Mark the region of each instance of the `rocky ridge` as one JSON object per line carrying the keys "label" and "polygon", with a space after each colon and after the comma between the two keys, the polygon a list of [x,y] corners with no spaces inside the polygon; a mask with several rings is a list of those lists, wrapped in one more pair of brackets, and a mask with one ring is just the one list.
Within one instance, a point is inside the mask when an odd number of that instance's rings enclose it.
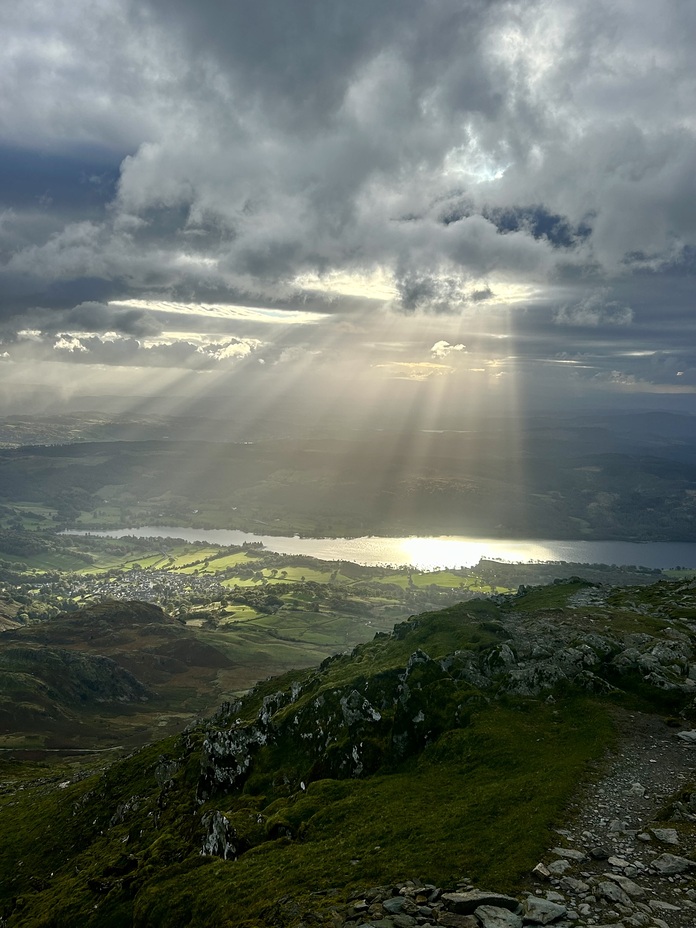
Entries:
{"label": "rocky ridge", "polygon": [[[302,687],[265,697],[255,722],[210,730],[204,744],[199,790],[203,799],[215,794],[216,788],[237,789],[252,772],[255,750],[291,733],[303,741],[315,763],[334,750],[333,776],[361,777],[370,763],[362,754],[368,730],[380,727],[389,716],[388,751],[400,758],[418,750],[441,730],[443,698],[452,710],[451,691],[457,694],[455,725],[466,713],[466,705],[507,695],[542,698],[553,705],[556,688],[570,685],[593,694],[619,694],[623,684],[672,695],[688,706],[696,695],[696,624],[690,615],[694,584],[684,584],[670,601],[669,621],[649,631],[632,629],[630,618],[659,617],[660,607],[649,612],[641,603],[625,603],[628,620],[622,629],[609,622],[611,591],[586,585],[568,599],[566,610],[530,614],[515,607],[529,591],[498,599],[506,608],[493,628],[501,641],[483,650],[457,650],[435,661],[420,648],[412,653],[402,670],[380,675],[378,687],[370,680],[362,687],[321,693],[291,713],[287,709],[308,694]],[[465,882],[452,892],[428,883],[412,882],[372,888],[333,912],[332,924],[339,928],[403,928],[444,925],[453,928],[511,928],[551,924],[564,928],[693,928],[696,919],[696,792],[674,801],[667,812],[678,820],[678,827],[662,827],[654,818],[696,775],[696,730],[677,732],[657,716],[616,711],[621,740],[608,772],[578,799],[573,827],[561,831],[558,843],[530,875],[528,892],[516,898],[480,890]],[[206,813],[209,830],[201,852],[236,857],[234,838],[223,818]],[[394,629],[394,638],[407,634],[419,623],[417,618]],[[569,610],[583,610],[582,622],[575,622]],[[679,604],[684,603],[685,615],[674,614]],[[315,679],[309,688],[321,689]]]}
{"label": "rocky ridge", "polygon": [[[494,641],[491,645],[457,649],[436,659],[420,648],[413,650],[404,665],[340,687],[326,687],[327,672],[338,662],[352,659],[345,655],[328,658],[306,682],[266,696],[253,722],[236,718],[242,702],[224,705],[208,730],[203,747],[199,793],[202,802],[218,793],[241,788],[253,771],[255,754],[264,746],[288,741],[300,746],[306,760],[301,782],[320,777],[359,777],[375,771],[386,759],[399,761],[415,754],[449,728],[465,726],[476,707],[502,697],[545,698],[553,704],[553,693],[568,688],[596,695],[620,694],[624,689],[677,706],[696,705],[696,583],[677,585],[666,606],[657,606],[649,616],[651,632],[646,631],[646,610],[642,602],[623,602],[623,625],[609,622],[611,591],[579,581],[564,610],[552,609],[531,613],[518,609],[528,591],[522,588],[517,596],[496,598],[502,607],[496,620],[483,625]],[[395,626],[391,639],[408,640],[419,628],[419,617]],[[572,611],[583,609],[582,618]],[[685,615],[678,615],[682,603]]]}

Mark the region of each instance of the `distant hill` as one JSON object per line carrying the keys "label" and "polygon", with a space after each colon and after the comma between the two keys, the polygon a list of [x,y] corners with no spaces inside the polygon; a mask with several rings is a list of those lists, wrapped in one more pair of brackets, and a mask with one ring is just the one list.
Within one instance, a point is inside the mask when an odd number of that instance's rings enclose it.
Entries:
{"label": "distant hill", "polygon": [[[15,532],[0,549],[12,557],[30,554],[17,532],[21,527],[46,530],[67,524],[93,529],[153,525],[234,528],[249,531],[320,536],[360,535],[457,534],[486,537],[661,541],[696,540],[696,416],[600,416],[590,417],[494,421],[456,430],[368,430],[293,439],[269,438],[256,441],[233,441],[209,425],[197,433],[179,420],[176,428],[167,429],[167,420],[126,423],[68,420],[45,445],[0,448],[1,504],[7,507],[6,529]],[[5,424],[8,434],[31,436],[32,422]],[[39,435],[46,422],[35,424]]]}
{"label": "distant hill", "polygon": [[13,731],[29,734],[37,729],[52,729],[56,733],[70,727],[77,711],[84,708],[93,708],[99,704],[125,704],[149,700],[154,694],[130,673],[110,658],[93,656],[54,647],[7,645],[0,650],[0,731],[6,734]]}
{"label": "distant hill", "polygon": [[116,601],[96,604],[25,626],[9,620],[7,629],[0,634],[0,747],[81,748],[142,744],[157,732],[178,731],[197,714],[213,711],[222,699],[243,691],[268,674],[313,663],[328,650],[289,640],[271,640],[265,629],[241,627],[232,631],[202,631],[166,614],[159,606],[135,601]]}

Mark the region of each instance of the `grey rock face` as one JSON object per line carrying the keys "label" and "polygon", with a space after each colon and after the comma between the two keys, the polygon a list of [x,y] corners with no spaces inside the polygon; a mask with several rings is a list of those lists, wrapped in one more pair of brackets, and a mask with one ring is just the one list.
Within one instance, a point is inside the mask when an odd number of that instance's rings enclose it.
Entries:
{"label": "grey rock face", "polygon": [[267,743],[269,734],[262,727],[254,725],[236,727],[228,732],[220,731],[211,731],[203,743],[201,765],[201,780],[199,784],[199,795],[203,798],[207,797],[217,788],[233,789],[243,781],[251,766],[253,755],[258,747]]}
{"label": "grey rock face", "polygon": [[343,716],[344,723],[349,727],[359,723],[380,721],[381,715],[370,703],[367,699],[363,697],[354,689],[346,696],[342,696],[340,700],[340,705]]}
{"label": "grey rock face", "polygon": [[236,833],[229,821],[220,811],[214,810],[205,814],[202,818],[201,823],[207,830],[200,853],[202,857],[207,855],[221,857],[226,860],[237,859],[237,848],[235,843]]}

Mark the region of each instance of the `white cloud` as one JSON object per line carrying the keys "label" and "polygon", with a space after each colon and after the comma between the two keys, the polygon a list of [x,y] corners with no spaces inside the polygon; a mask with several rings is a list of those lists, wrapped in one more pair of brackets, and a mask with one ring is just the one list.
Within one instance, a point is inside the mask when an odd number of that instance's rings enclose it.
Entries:
{"label": "white cloud", "polygon": [[84,345],[80,339],[74,336],[65,335],[58,337],[53,346],[56,351],[78,352],[87,352],[88,348]]}
{"label": "white cloud", "polygon": [[446,357],[453,352],[466,352],[466,346],[460,343],[453,345],[445,340],[440,340],[433,345],[430,351],[433,356],[438,358],[442,358]]}

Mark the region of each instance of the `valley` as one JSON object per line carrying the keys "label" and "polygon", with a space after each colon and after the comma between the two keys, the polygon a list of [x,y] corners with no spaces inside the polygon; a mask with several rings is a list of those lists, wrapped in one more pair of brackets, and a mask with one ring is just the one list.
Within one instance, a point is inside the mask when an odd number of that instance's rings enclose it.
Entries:
{"label": "valley", "polygon": [[696,540],[696,475],[693,468],[696,428],[690,415],[524,419],[494,419],[469,429],[402,431],[387,428],[340,431],[324,428],[313,434],[289,438],[277,432],[270,438],[260,422],[232,439],[223,424],[202,418],[194,429],[190,421],[164,417],[154,421],[130,419],[115,422],[56,418],[52,423],[6,422],[4,434],[22,442],[0,448],[0,504],[21,550],[23,530],[60,527],[91,529],[127,528],[144,524],[234,529],[264,534],[335,537],[467,534],[474,537],[671,541]]}

